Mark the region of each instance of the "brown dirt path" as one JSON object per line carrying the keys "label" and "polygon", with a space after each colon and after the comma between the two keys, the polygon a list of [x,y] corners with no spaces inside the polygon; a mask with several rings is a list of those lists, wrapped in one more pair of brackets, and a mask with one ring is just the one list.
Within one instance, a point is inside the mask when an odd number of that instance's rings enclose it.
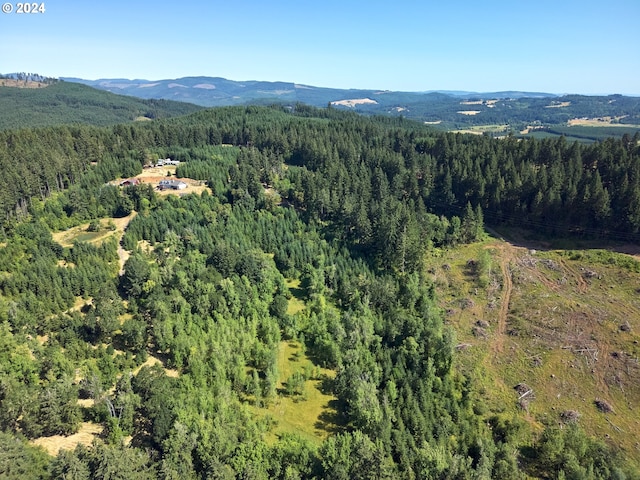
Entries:
{"label": "brown dirt path", "polygon": [[503,283],[501,303],[498,319],[498,330],[493,345],[494,352],[498,353],[503,351],[504,341],[504,337],[506,333],[507,318],[509,310],[509,306],[513,289],[513,283],[510,268],[510,264],[515,255],[514,247],[506,243],[502,243],[496,247],[501,251],[500,258],[500,266],[503,279]]}
{"label": "brown dirt path", "polygon": [[122,244],[122,238],[130,222],[138,214],[134,210],[129,216],[125,217],[126,221],[123,221],[119,226],[118,224],[118,229],[122,231],[121,237],[118,246],[117,252],[119,259],[120,270],[119,271],[119,276],[122,276],[124,273],[124,265],[126,261],[130,256],[129,252],[125,250]]}
{"label": "brown dirt path", "polygon": [[584,293],[588,290],[588,285],[581,274],[568,265],[566,261],[560,259],[560,263],[563,269],[576,279],[577,285],[579,292]]}

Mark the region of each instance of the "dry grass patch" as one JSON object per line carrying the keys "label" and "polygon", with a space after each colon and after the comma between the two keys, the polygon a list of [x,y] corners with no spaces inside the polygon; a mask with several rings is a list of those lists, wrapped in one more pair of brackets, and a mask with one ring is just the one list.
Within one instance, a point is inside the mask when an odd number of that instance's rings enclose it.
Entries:
{"label": "dry grass patch", "polygon": [[149,355],[146,361],[135,369],[133,372],[134,375],[137,375],[140,370],[145,366],[149,367],[153,367],[155,365],[160,365],[163,369],[165,373],[168,377],[175,378],[179,378],[179,372],[174,369],[169,369],[165,367],[165,363],[159,358],[153,355]]}
{"label": "dry grass patch", "polygon": [[478,110],[462,110],[464,111],[459,111],[456,113],[469,116],[473,116],[478,114],[482,112]]}
{"label": "dry grass patch", "polygon": [[100,244],[105,240],[115,235],[115,231],[106,230],[106,223],[102,224],[104,228],[97,232],[87,232],[88,223],[60,232],[56,232],[52,234],[54,241],[65,247],[72,247],[75,242],[86,242],[94,244]]}
{"label": "dry grass patch", "polygon": [[0,86],[6,87],[21,88],[34,89],[41,88],[45,88],[49,86],[49,84],[42,82],[32,81],[28,81],[12,79],[0,79]]}
{"label": "dry grass patch", "polygon": [[77,433],[69,436],[64,436],[58,435],[47,437],[41,437],[30,442],[32,444],[44,448],[50,455],[55,456],[62,450],[73,450],[77,445],[81,444],[86,446],[90,446],[94,440],[103,432],[103,426],[88,422],[82,422],[80,429]]}
{"label": "dry grass patch", "polygon": [[640,128],[640,125],[617,123],[628,115],[622,115],[624,116],[612,117],[608,116],[591,118],[585,118],[587,117],[571,119],[567,123],[568,126],[586,126],[599,127],[603,126],[614,127],[623,127]]}

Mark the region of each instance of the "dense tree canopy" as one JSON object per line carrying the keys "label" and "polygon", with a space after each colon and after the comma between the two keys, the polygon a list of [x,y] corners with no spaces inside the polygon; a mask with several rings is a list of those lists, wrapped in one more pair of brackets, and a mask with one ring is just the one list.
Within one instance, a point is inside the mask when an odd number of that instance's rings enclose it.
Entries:
{"label": "dense tree canopy", "polygon": [[[636,478],[632,467],[578,430],[548,430],[522,455],[512,425],[487,417],[475,408],[476,392],[454,363],[455,336],[435,303],[435,288],[424,271],[427,250],[476,240],[482,234],[484,220],[630,236],[640,228],[637,161],[639,152],[637,138],[585,146],[558,141],[497,140],[433,133],[419,125],[397,119],[364,119],[355,115],[297,106],[294,111],[253,107],[210,110],[185,118],[139,126],[57,128],[43,131],[24,130],[1,133],[0,157],[8,172],[2,206],[7,213],[0,259],[0,425],[8,454],[0,458],[0,472],[15,477],[28,467],[10,458],[33,458],[32,478],[520,478],[525,473],[547,479],[560,470],[573,478]],[[305,381],[314,374],[296,372],[278,389],[279,351],[283,339],[299,341],[316,365],[334,371],[324,386],[336,397],[341,420],[327,440],[314,443],[291,433],[267,442],[271,419],[256,412],[286,396],[303,398]],[[211,194],[159,197],[148,187],[115,188],[104,182],[139,172],[148,156],[170,154],[186,160],[177,173],[209,182]],[[131,254],[118,276],[118,243],[114,239],[63,247],[53,240],[50,231],[101,218],[123,216],[138,211],[120,243]],[[48,459],[19,439],[75,432],[83,419],[104,425],[104,439]],[[289,314],[290,281],[304,309]],[[59,163],[48,166],[43,152],[58,156]],[[157,363],[141,366],[151,354]],[[78,398],[91,401],[81,408]]]}

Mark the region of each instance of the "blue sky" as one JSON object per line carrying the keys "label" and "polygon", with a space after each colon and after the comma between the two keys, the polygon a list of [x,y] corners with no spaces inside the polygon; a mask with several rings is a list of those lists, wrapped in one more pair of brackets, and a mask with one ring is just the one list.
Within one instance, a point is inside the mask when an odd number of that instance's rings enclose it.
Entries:
{"label": "blue sky", "polygon": [[542,0],[531,2],[498,0],[396,1],[327,0],[316,2],[280,0],[188,1],[115,0],[99,2],[71,0],[45,0],[45,14],[0,14],[0,73],[27,71],[55,77],[164,79],[188,76],[219,76],[234,80],[287,81],[324,87],[385,89],[406,91],[445,90],[491,91],[514,90],[593,94],[604,93],[640,94],[640,23],[640,0]]}

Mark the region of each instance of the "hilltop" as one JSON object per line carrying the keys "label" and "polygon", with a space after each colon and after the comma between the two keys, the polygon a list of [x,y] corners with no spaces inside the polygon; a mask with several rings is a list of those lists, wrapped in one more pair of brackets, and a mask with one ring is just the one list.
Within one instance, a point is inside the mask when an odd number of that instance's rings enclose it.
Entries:
{"label": "hilltop", "polygon": [[122,95],[118,95],[76,83],[39,78],[0,78],[0,129],[51,126],[65,124],[82,124],[100,126],[112,125],[140,120],[149,120],[183,115],[197,111],[200,107],[187,103],[183,103],[166,100],[144,100]]}

